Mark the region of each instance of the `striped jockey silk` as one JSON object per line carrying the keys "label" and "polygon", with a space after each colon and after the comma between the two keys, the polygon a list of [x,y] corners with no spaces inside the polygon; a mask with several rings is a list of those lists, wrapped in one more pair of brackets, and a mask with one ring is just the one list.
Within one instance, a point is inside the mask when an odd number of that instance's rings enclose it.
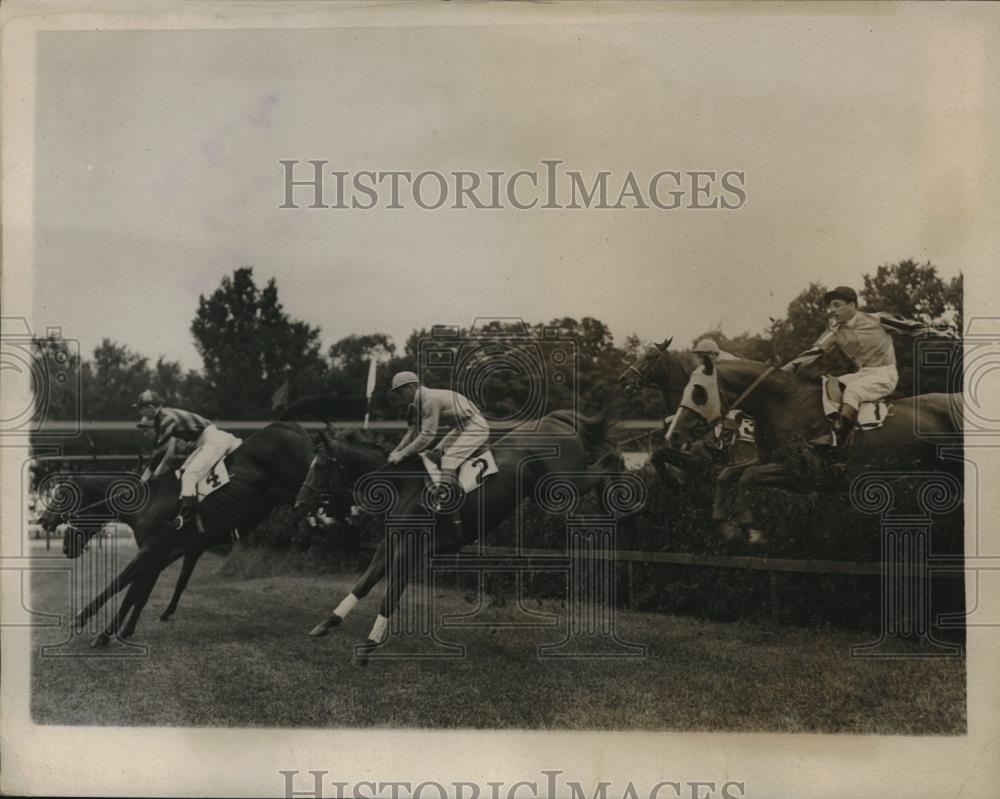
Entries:
{"label": "striped jockey silk", "polygon": [[784,368],[788,370],[809,364],[836,346],[844,352],[858,368],[895,366],[896,360],[891,334],[913,337],[925,336],[946,339],[958,339],[957,334],[953,327],[945,325],[929,325],[887,313],[868,313],[859,311],[845,324],[834,324],[822,334],[812,347],[795,358]]}
{"label": "striped jockey silk", "polygon": [[153,418],[156,432],[156,446],[158,447],[166,444],[172,436],[182,440],[192,442],[197,440],[205,429],[213,423],[199,415],[189,411],[166,407],[161,407]]}

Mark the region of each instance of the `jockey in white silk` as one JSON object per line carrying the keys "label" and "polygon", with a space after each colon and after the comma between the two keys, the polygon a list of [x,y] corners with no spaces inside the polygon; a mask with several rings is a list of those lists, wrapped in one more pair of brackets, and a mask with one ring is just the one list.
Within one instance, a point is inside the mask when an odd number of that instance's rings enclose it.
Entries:
{"label": "jockey in white silk", "polygon": [[393,378],[392,391],[400,391],[410,402],[414,411],[408,430],[399,444],[389,457],[390,463],[397,463],[430,447],[443,428],[449,430],[437,447],[442,453],[441,466],[443,482],[454,478],[461,464],[487,443],[489,438],[489,426],[479,409],[463,395],[447,389],[434,389],[422,386],[414,372],[400,372]]}
{"label": "jockey in white silk", "polygon": [[[957,334],[946,326],[933,326],[881,312],[863,312],[857,309],[857,293],[849,287],[839,287],[823,295],[831,317],[830,327],[821,335],[810,349],[802,353],[783,367],[785,371],[794,371],[818,359],[836,346],[855,364],[857,371],[839,376],[838,380],[845,388],[837,426],[840,442],[844,441],[856,418],[862,402],[881,400],[893,392],[899,382],[892,334],[912,337],[925,336],[957,340]],[[837,437],[823,437],[813,443],[837,444]]]}

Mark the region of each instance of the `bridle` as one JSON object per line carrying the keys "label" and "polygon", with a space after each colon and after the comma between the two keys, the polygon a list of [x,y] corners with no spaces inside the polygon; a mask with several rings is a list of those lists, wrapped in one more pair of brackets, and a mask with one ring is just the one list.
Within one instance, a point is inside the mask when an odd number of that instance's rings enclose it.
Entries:
{"label": "bridle", "polygon": [[647,375],[650,369],[662,358],[664,354],[669,348],[669,344],[672,339],[668,339],[667,344],[662,348],[654,343],[649,345],[656,354],[655,358],[644,357],[635,363],[646,363],[641,370],[636,364],[629,364],[619,377],[619,381],[623,381],[628,374],[634,374],[643,386],[656,387],[648,381]]}

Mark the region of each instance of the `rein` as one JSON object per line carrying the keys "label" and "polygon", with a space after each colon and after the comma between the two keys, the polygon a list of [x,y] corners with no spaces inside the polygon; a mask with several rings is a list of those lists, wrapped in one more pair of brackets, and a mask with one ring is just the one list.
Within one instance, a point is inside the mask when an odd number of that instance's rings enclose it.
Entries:
{"label": "rein", "polygon": [[775,371],[777,367],[773,365],[762,372],[738,397],[730,406],[728,410],[708,422],[709,428],[714,427],[725,417],[727,413],[737,409],[740,404],[759,386],[768,375]]}

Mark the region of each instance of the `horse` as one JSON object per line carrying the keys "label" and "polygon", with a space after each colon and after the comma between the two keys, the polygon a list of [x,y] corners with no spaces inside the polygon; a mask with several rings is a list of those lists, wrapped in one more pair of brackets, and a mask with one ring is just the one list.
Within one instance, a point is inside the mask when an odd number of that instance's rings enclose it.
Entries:
{"label": "horse", "polygon": [[192,565],[209,548],[229,543],[243,531],[249,531],[265,519],[275,506],[292,503],[308,471],[312,457],[312,442],[307,432],[295,422],[275,421],[254,433],[225,459],[230,481],[209,494],[198,504],[196,517],[179,530],[172,524],[178,508],[179,480],[172,470],[147,482],[136,508],[120,516],[133,528],[140,549],[133,559],[121,572],[75,619],[78,629],[118,592],[127,586],[128,590],[114,619],[94,641],[95,646],[105,646],[113,635],[128,638],[133,634],[141,612],[161,572],[181,556]]}
{"label": "horse", "polygon": [[[746,494],[753,487],[777,487],[799,492],[843,493],[855,477],[872,469],[912,470],[922,468],[960,468],[961,464],[939,459],[938,443],[942,438],[954,440],[961,435],[963,404],[961,394],[932,393],[892,401],[891,413],[881,427],[865,431],[855,430],[840,457],[832,458],[826,450],[808,442],[830,429],[822,404],[822,383],[749,360],[712,360],[706,356],[684,385],[679,407],[667,436],[667,446],[679,451],[706,432],[735,402],[754,419],[757,459],[723,469],[717,480],[712,519],[724,539],[763,544],[764,534],[754,528],[755,521]],[[665,370],[677,375],[682,370],[667,363]],[[660,353],[660,361],[673,361],[671,353]],[[725,510],[734,491],[732,511]]]}
{"label": "horse", "polygon": [[[129,508],[145,491],[137,472],[124,472],[120,474],[98,474],[56,475],[51,495],[44,503],[45,507],[38,519],[39,526],[48,531],[54,531],[65,522],[62,552],[68,559],[78,559],[89,547],[90,540],[110,522],[132,523],[137,508]],[[182,566],[171,600],[159,617],[160,621],[169,621],[176,611],[179,601],[204,550],[197,549],[184,553]],[[137,546],[141,549],[145,539],[143,532],[132,527]],[[79,519],[82,524],[74,524],[74,519]]]}
{"label": "horse", "polygon": [[[650,452],[650,461],[661,481],[668,486],[705,479],[723,465],[731,465],[738,459],[749,459],[751,444],[739,442],[734,429],[722,437],[704,435],[701,441],[682,451],[662,444]],[[641,358],[624,370],[617,379],[626,395],[634,394],[645,388],[654,388],[661,392],[667,419],[678,410],[686,381],[701,364],[699,356],[692,352],[670,353],[671,337],[659,344],[651,344]]]}
{"label": "horse", "polygon": [[[295,507],[307,512],[315,509],[322,495],[330,491],[333,480],[342,488],[355,482],[358,502],[385,522],[395,518],[420,518],[434,527],[433,545],[435,554],[453,554],[497,527],[514,512],[521,502],[546,476],[558,474],[572,483],[581,495],[600,489],[607,479],[625,471],[622,458],[607,441],[609,422],[606,416],[587,417],[571,411],[556,411],[536,421],[524,422],[491,444],[499,472],[488,476],[476,491],[463,498],[452,495],[442,500],[448,513],[436,513],[434,501],[427,496],[427,472],[418,455],[410,456],[395,466],[386,465],[364,475],[352,460],[353,447],[336,447],[326,438],[299,493]],[[364,598],[389,571],[380,612],[366,641],[358,648],[358,662],[363,665],[371,653],[384,641],[389,619],[396,610],[409,576],[414,553],[408,545],[392,547],[385,535],[363,576],[332,613],[309,632],[312,637],[322,636],[341,623],[360,600]],[[451,511],[460,515],[461,525],[452,524]]]}

